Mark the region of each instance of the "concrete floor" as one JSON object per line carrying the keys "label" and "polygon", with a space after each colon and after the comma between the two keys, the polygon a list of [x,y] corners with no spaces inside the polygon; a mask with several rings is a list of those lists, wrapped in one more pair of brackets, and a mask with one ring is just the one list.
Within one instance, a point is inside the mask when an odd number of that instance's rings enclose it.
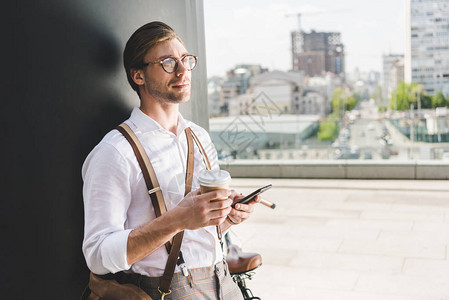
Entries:
{"label": "concrete floor", "polygon": [[251,219],[232,229],[231,236],[234,242],[241,245],[245,252],[257,252],[263,255],[263,264],[257,271],[255,276],[248,284],[254,294],[265,300],[290,299],[331,299],[396,300],[449,299],[449,181],[360,180],[246,179],[233,179],[232,187],[245,194],[258,187],[272,182],[273,188],[264,194],[264,198],[277,204],[275,211],[259,204]]}

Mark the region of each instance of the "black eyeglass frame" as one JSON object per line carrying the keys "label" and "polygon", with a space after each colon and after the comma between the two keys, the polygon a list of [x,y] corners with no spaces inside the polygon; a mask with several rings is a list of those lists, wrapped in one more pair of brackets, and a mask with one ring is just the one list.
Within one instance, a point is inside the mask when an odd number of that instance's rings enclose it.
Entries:
{"label": "black eyeglass frame", "polygon": [[[170,56],[163,59],[159,61],[151,62],[146,63],[142,64],[142,67],[145,67],[151,64],[160,64],[164,71],[167,73],[171,74],[177,71],[178,67],[178,62],[179,60],[188,71],[192,71],[196,66],[198,63],[198,57],[194,55],[188,54],[183,56],[180,59]],[[169,60],[167,59],[171,59],[175,61],[175,65],[173,69],[174,70],[170,72],[165,69],[164,65],[164,61]],[[193,57],[195,61],[195,65],[190,69],[187,67],[186,66],[183,61],[183,60],[188,57]]]}

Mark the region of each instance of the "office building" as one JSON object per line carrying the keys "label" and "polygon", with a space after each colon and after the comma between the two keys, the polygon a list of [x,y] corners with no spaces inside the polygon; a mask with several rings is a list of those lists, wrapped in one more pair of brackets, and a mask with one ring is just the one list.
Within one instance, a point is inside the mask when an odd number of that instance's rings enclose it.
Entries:
{"label": "office building", "polygon": [[266,72],[267,68],[263,68],[259,65],[255,65],[243,64],[235,67],[227,72],[227,77],[226,81],[221,84],[219,95],[220,113],[224,115],[228,115],[229,113],[230,100],[240,95],[245,94],[250,86],[250,79],[254,76]]}
{"label": "office building", "polygon": [[[273,72],[268,72],[254,76],[251,80],[251,89],[254,99],[259,99],[262,104],[270,110],[280,113],[290,114],[295,112],[295,103],[300,101],[302,91],[301,86],[303,86],[303,78],[301,73],[295,72],[271,71]],[[253,107],[257,109],[257,105]]]}
{"label": "office building", "polygon": [[435,94],[437,91],[441,91],[447,96],[449,96],[449,0],[407,0],[407,51],[405,66],[406,81],[410,82],[416,82],[422,84],[426,92],[431,95]]}
{"label": "office building", "polygon": [[336,74],[344,74],[344,47],[341,42],[340,33],[334,32],[317,32],[313,31],[309,33],[302,31],[295,31],[291,33],[292,41],[292,71],[304,71],[306,76],[320,76],[328,72]]}
{"label": "office building", "polygon": [[390,69],[389,76],[389,83],[388,88],[389,86],[389,91],[388,91],[390,96],[397,90],[397,86],[402,82],[404,81],[404,60],[405,59],[401,58],[396,60],[393,64]]}
{"label": "office building", "polygon": [[[389,54],[387,55],[383,55],[382,58],[383,69],[382,70],[382,105],[388,105],[391,96],[391,92],[395,90],[396,86],[399,83],[396,75],[395,78],[391,78],[392,74],[392,69],[398,61],[403,61],[405,55],[399,54]],[[403,70],[402,75],[403,77]]]}

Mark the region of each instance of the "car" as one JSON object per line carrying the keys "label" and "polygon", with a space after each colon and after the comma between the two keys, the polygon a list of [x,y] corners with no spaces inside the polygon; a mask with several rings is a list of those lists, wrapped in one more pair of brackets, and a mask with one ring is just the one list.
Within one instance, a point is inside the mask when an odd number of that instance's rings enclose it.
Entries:
{"label": "car", "polygon": [[365,151],[364,154],[364,159],[372,159],[373,156],[372,155],[371,151]]}
{"label": "car", "polygon": [[340,150],[340,148],[336,153],[335,159],[359,159],[360,157],[360,152],[358,148],[352,147],[354,148],[344,148]]}
{"label": "car", "polygon": [[386,150],[388,149],[383,149],[381,152],[381,158],[384,159],[389,159],[390,157],[390,151]]}

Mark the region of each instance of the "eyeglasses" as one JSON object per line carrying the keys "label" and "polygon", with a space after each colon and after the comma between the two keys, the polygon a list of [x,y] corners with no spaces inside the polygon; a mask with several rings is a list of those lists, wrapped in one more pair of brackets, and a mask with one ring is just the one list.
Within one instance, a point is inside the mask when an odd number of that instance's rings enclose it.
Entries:
{"label": "eyeglasses", "polygon": [[[159,64],[161,65],[165,72],[170,73],[176,72],[178,68],[178,59],[177,59],[173,57],[168,57],[160,61],[152,62],[151,62],[143,64],[143,66],[146,66],[150,64]],[[185,55],[179,59],[185,68],[189,71],[193,70],[195,68],[198,59],[197,56],[191,55]]]}

